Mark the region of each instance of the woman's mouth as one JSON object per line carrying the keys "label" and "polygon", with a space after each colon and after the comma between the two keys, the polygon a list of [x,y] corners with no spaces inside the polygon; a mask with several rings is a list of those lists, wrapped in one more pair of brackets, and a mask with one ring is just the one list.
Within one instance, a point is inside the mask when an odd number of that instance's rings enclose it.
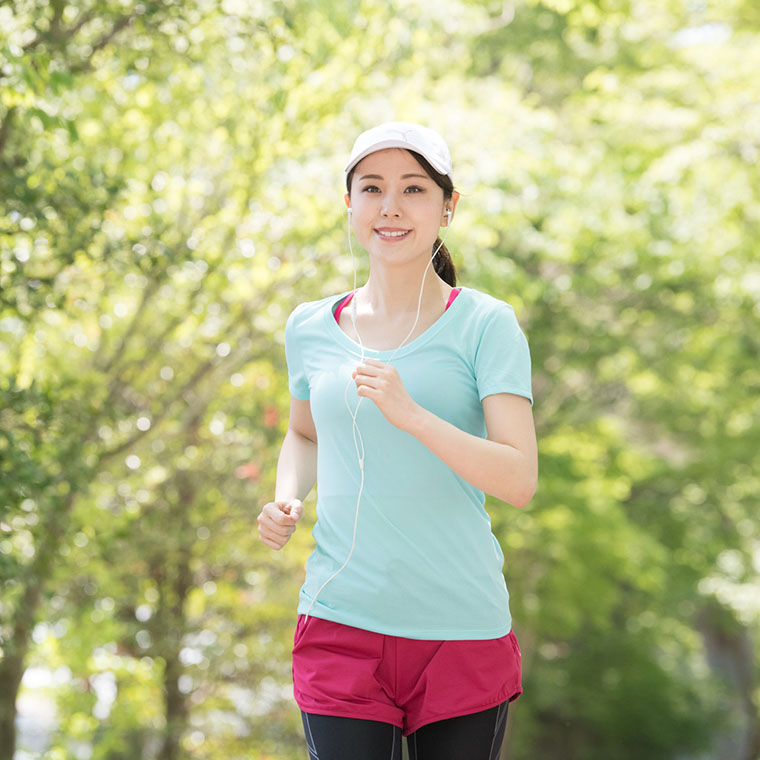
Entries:
{"label": "woman's mouth", "polygon": [[383,240],[388,241],[398,241],[403,239],[410,234],[411,230],[383,228],[384,229],[375,229],[375,233]]}

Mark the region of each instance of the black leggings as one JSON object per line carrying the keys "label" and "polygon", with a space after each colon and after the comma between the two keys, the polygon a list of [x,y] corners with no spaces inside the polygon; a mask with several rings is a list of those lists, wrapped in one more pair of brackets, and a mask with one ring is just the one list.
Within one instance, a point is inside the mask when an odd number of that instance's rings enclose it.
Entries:
{"label": "black leggings", "polygon": [[[495,760],[500,757],[507,717],[508,701],[482,712],[430,723],[406,737],[410,760]],[[301,713],[310,760],[402,760],[401,729],[391,724],[377,721]]]}

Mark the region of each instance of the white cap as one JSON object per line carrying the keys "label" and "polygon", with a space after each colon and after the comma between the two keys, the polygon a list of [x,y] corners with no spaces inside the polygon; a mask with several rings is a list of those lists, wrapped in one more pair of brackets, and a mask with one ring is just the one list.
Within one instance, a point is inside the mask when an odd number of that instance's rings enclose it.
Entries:
{"label": "white cap", "polygon": [[346,175],[360,161],[369,154],[388,148],[402,148],[414,151],[421,155],[441,174],[446,175],[453,181],[451,159],[449,149],[442,137],[432,129],[418,124],[398,121],[384,123],[362,133],[355,141],[348,164],[345,169]]}

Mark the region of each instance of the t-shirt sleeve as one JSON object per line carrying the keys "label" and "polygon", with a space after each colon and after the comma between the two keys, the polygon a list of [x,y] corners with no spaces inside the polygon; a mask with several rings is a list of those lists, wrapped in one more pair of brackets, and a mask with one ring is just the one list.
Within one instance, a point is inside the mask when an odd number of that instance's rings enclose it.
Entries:
{"label": "t-shirt sleeve", "polygon": [[491,313],[484,326],[475,358],[475,372],[480,400],[489,395],[500,393],[511,393],[527,397],[533,406],[531,375],[531,361],[528,342],[519,325],[512,308],[505,303]]}
{"label": "t-shirt sleeve", "polygon": [[303,362],[296,332],[296,309],[288,317],[285,329],[285,343],[286,359],[288,370],[289,391],[297,400],[310,400],[310,390],[308,382],[303,366]]}

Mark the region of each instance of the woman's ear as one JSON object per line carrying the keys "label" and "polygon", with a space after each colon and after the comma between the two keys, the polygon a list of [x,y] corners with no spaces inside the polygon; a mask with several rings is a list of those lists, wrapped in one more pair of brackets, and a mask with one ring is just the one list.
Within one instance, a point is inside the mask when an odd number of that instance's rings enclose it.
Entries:
{"label": "woman's ear", "polygon": [[443,226],[447,226],[450,224],[454,214],[454,211],[458,202],[460,195],[458,192],[454,191],[450,200],[445,203],[443,213],[444,215]]}

